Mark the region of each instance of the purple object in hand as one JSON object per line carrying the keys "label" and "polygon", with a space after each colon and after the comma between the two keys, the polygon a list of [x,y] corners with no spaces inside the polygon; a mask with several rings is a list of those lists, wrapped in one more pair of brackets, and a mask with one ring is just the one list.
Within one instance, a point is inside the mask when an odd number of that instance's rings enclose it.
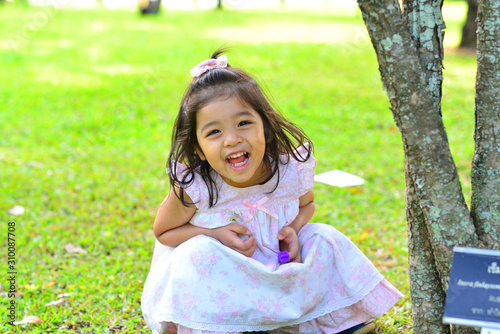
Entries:
{"label": "purple object in hand", "polygon": [[282,251],[278,253],[278,260],[281,264],[290,262],[290,258],[288,252],[286,251]]}

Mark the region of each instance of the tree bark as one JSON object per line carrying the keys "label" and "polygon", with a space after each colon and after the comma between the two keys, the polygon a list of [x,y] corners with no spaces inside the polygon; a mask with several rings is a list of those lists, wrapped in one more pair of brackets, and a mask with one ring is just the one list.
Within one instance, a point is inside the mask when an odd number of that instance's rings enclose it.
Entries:
{"label": "tree bark", "polygon": [[468,8],[465,22],[462,29],[462,36],[461,41],[459,47],[462,48],[476,48],[477,38],[477,21],[476,21],[478,10],[478,0],[467,0]]}
{"label": "tree bark", "polygon": [[475,151],[472,166],[472,195],[471,212],[480,238],[488,248],[500,249],[500,96],[500,2],[496,0],[482,0],[479,5],[478,20],[478,33],[476,97],[475,117],[476,121],[475,132]]}
{"label": "tree bark", "polygon": [[417,53],[420,61],[422,72],[423,72],[435,107],[441,116],[441,108],[442,86],[443,77],[442,73],[443,55],[443,43],[445,24],[441,12],[442,4],[442,0],[405,0],[403,3],[404,13],[408,23],[408,27],[413,41],[417,49]]}
{"label": "tree bark", "polygon": [[444,309],[444,305],[445,295],[438,272],[436,268],[435,261],[431,245],[428,237],[427,228],[425,224],[425,217],[419,205],[415,192],[415,185],[411,184],[412,179],[406,171],[406,191],[409,249],[409,273],[411,294],[413,331],[415,333],[450,334],[450,326],[442,324],[442,316]]}
{"label": "tree bark", "polygon": [[[475,247],[480,246],[473,222],[464,199],[456,168],[450,150],[441,115],[441,95],[444,23],[441,14],[442,0],[403,0],[404,16],[397,0],[357,0],[360,8],[379,62],[382,81],[390,100],[392,113],[402,136],[405,155],[407,203],[407,215],[409,226],[409,254],[414,333],[450,333],[450,327],[441,324],[454,246]],[[456,328],[453,333],[469,333],[470,329]]]}
{"label": "tree bark", "polygon": [[[410,35],[408,25],[401,12],[397,0],[358,0],[364,19],[378,58],[383,85],[390,99],[393,115],[397,125],[401,132],[408,164],[409,172],[416,187],[416,194],[427,223],[427,228],[441,278],[446,290],[451,263],[453,246],[472,246],[477,238],[463,195],[456,168],[450,152],[447,138],[440,113],[440,107],[434,103],[432,88],[438,85],[429,85],[422,68],[416,47]],[[420,40],[423,47],[428,47],[433,37],[428,36]],[[423,11],[432,12],[435,8],[424,8]]]}
{"label": "tree bark", "polygon": [[[405,169],[407,212],[407,216],[409,235],[409,272],[411,293],[413,327],[422,333],[450,333],[450,327],[442,323],[445,295],[437,268],[425,221],[425,217],[421,209],[412,175],[405,159]],[[403,6],[410,33],[419,57],[422,71],[425,75],[426,82],[430,85],[431,97],[434,105],[441,115],[442,77],[442,45],[444,22],[438,10],[430,13],[420,11],[421,7],[418,1],[404,1]],[[424,23],[431,18],[436,24],[432,25]],[[424,38],[431,40],[425,43]]]}

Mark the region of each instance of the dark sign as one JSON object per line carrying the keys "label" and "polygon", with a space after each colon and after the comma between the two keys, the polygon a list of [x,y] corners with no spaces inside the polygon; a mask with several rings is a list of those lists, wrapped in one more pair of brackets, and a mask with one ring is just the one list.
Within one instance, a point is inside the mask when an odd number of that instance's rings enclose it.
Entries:
{"label": "dark sign", "polygon": [[500,251],[487,250],[470,248],[455,247],[450,277],[449,287],[446,300],[443,322],[460,325],[489,328],[494,329],[500,329]]}

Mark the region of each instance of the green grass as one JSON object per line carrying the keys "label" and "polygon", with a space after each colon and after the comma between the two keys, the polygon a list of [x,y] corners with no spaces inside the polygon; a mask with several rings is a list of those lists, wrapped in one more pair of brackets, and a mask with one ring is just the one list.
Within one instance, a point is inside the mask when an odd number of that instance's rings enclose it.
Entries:
{"label": "green grass", "polygon": [[[317,209],[313,220],[333,225],[353,240],[391,282],[408,296],[378,321],[380,333],[409,333],[411,326],[410,313],[404,192],[404,172],[401,139],[392,119],[387,98],[382,89],[376,60],[360,16],[339,16],[334,13],[259,11],[162,12],[158,17],[143,18],[133,12],[100,10],[62,10],[31,8],[8,4],[0,9],[0,220],[5,241],[8,221],[16,222],[17,272],[17,321],[28,315],[39,316],[44,324],[17,326],[24,333],[147,333],[140,309],[140,296],[150,263],[154,238],[152,228],[155,212],[169,188],[164,170],[172,124],[182,95],[190,79],[188,71],[219,45],[228,43],[234,47],[228,56],[231,64],[247,69],[265,84],[282,112],[306,131],[314,141],[318,162],[317,173],[338,169],[364,177],[366,185],[352,188],[336,188],[321,184],[315,184]],[[468,199],[470,164],[473,148],[474,55],[448,52],[445,59],[444,116],[452,149]],[[454,4],[447,35],[457,41],[462,9]],[[61,307],[45,307],[61,293],[73,293]],[[67,243],[83,247],[87,254],[70,254],[64,249]],[[21,216],[8,215],[6,209],[21,204],[27,211]],[[6,312],[2,311],[1,332],[15,332],[6,323]],[[0,301],[4,311],[8,301],[5,282]],[[1,255],[5,276],[7,257],[5,249]]]}

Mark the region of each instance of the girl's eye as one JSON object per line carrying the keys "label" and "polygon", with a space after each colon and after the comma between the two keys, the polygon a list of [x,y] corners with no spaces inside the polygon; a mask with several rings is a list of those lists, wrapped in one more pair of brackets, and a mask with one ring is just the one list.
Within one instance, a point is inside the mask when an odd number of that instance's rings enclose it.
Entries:
{"label": "girl's eye", "polygon": [[216,134],[220,132],[219,130],[214,130],[210,131],[207,135],[208,138],[210,136]]}
{"label": "girl's eye", "polygon": [[249,121],[242,121],[237,125],[240,126],[244,126],[252,123]]}

